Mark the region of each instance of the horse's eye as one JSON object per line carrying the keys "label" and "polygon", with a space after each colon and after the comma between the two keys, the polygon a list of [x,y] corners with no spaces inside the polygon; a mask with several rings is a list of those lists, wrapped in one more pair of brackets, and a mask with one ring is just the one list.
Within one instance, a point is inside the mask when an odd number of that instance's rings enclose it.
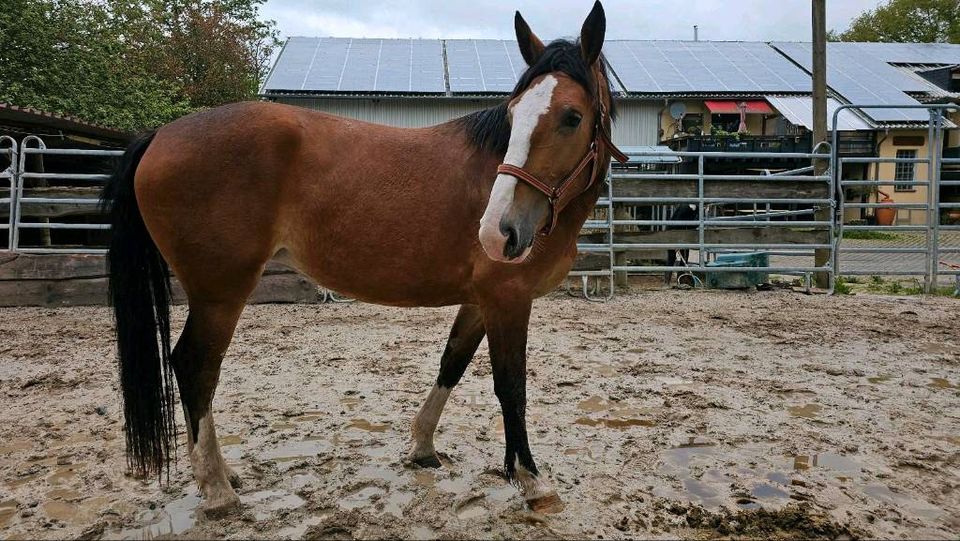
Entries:
{"label": "horse's eye", "polygon": [[562,122],[562,126],[566,128],[574,128],[578,127],[582,119],[582,115],[574,111],[568,111],[564,116]]}

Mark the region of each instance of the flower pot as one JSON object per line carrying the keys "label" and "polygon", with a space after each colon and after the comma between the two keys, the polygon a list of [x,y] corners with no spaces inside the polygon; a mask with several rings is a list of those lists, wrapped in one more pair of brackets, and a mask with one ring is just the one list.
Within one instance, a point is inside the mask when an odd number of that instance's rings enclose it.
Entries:
{"label": "flower pot", "polygon": [[876,224],[882,226],[888,226],[893,225],[897,212],[897,208],[878,208],[875,210]]}

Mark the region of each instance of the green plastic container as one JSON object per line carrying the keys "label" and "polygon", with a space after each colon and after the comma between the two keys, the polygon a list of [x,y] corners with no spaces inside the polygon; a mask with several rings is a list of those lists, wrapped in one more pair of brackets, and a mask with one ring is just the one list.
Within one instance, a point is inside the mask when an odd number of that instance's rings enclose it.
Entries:
{"label": "green plastic container", "polygon": [[[767,283],[768,279],[768,273],[756,271],[739,272],[731,271],[729,272],[715,272],[707,273],[707,287],[717,289],[743,289],[753,287]],[[744,253],[728,253],[717,255],[713,262],[707,263],[708,267],[722,266],[745,267],[769,267],[769,254],[762,252],[746,252]]]}

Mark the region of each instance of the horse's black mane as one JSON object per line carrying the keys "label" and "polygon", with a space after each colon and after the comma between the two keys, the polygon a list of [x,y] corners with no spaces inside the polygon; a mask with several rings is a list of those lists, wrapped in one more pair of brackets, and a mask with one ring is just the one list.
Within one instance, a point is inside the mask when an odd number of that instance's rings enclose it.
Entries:
{"label": "horse's black mane", "polygon": [[[507,103],[526,90],[534,79],[545,74],[558,71],[567,75],[586,89],[594,100],[598,100],[596,82],[589,67],[583,59],[579,42],[560,39],[549,44],[534,65],[529,67],[521,76],[510,96],[503,102],[495,106],[466,115],[453,121],[467,133],[471,141],[480,149],[494,153],[504,154],[508,147],[510,135],[510,126],[507,120]],[[601,68],[609,84],[610,79],[605,59],[600,55]],[[609,113],[614,120],[616,113],[612,98]]]}

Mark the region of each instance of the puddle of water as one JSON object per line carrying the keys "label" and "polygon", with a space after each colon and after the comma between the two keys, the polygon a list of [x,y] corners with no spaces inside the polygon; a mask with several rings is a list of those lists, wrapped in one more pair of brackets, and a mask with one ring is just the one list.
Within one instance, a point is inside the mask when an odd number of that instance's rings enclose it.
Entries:
{"label": "puddle of water", "polygon": [[290,477],[288,483],[292,491],[299,490],[309,485],[319,482],[320,478],[310,472],[305,474],[297,474]]}
{"label": "puddle of water", "polygon": [[381,433],[386,431],[389,427],[389,423],[381,424],[374,424],[364,419],[354,419],[348,424],[347,429],[357,429],[372,432]]}
{"label": "puddle of water", "polygon": [[426,487],[433,487],[436,483],[436,474],[432,471],[422,469],[416,471],[414,475],[414,483],[419,486]]}
{"label": "puddle of water", "polygon": [[381,466],[373,465],[368,465],[360,468],[356,474],[358,478],[382,480],[392,484],[402,484],[403,482],[400,474],[392,469]]}
{"label": "puddle of water", "polygon": [[312,458],[323,452],[329,451],[331,447],[330,443],[324,440],[314,439],[306,439],[295,441],[288,441],[283,443],[274,449],[268,450],[261,454],[262,458],[282,463],[307,458]]}
{"label": "puddle of water", "polygon": [[683,480],[683,485],[686,492],[693,497],[694,500],[698,500],[704,504],[710,506],[719,504],[719,494],[715,488],[704,482],[688,477]]}
{"label": "puddle of water", "polygon": [[430,527],[426,525],[421,524],[417,524],[411,527],[412,539],[423,540],[431,540],[436,539],[436,532]]}
{"label": "puddle of water", "polygon": [[688,468],[695,457],[705,455],[711,455],[716,452],[715,445],[706,445],[682,446],[665,450],[663,454],[667,463],[677,467]]}
{"label": "puddle of water", "polygon": [[349,411],[353,411],[361,402],[361,399],[356,397],[345,397],[340,400],[340,403],[346,407]]}
{"label": "puddle of water", "polygon": [[885,485],[875,484],[867,485],[862,488],[863,493],[872,498],[887,502],[917,515],[928,520],[936,520],[944,514],[943,510],[930,504],[925,501],[913,498],[908,495],[895,492]]}
{"label": "puddle of water", "polygon": [[387,495],[384,510],[384,511],[399,518],[404,517],[403,508],[411,502],[415,496],[413,492],[403,491],[392,491]]}
{"label": "puddle of water", "polygon": [[711,447],[716,445],[716,443],[701,437],[695,436],[690,436],[687,441],[679,444],[675,448],[679,449],[688,448],[707,447]]}
{"label": "puddle of water", "polygon": [[815,419],[817,415],[822,409],[820,405],[809,403],[802,406],[791,406],[787,408],[789,414],[795,417],[799,417],[811,419]]}
{"label": "puddle of water", "polygon": [[868,377],[867,379],[869,383],[876,384],[881,384],[887,382],[893,377],[889,375],[880,375],[873,377]]}
{"label": "puddle of water", "polygon": [[196,510],[202,499],[191,491],[167,504],[150,518],[152,524],[139,528],[122,530],[118,537],[122,539],[155,539],[180,535],[193,527],[196,521]]}
{"label": "puddle of water", "polygon": [[259,504],[254,507],[261,507],[270,511],[289,510],[298,508],[304,505],[307,501],[294,494],[278,490],[263,490],[241,496],[241,502],[247,505],[254,504]]}
{"label": "puddle of water", "polygon": [[0,502],[0,527],[4,526],[16,515],[18,503],[15,499],[8,499]]}
{"label": "puddle of water", "polygon": [[769,472],[766,477],[769,481],[783,485],[787,486],[790,485],[790,481],[787,475],[782,472],[777,471],[773,472]]}
{"label": "puddle of water", "polygon": [[52,499],[68,501],[73,501],[82,499],[83,497],[77,490],[61,488],[48,491],[46,494],[47,497]]}
{"label": "puddle of water", "polygon": [[0,454],[5,455],[16,452],[29,450],[33,448],[33,443],[31,440],[23,439],[15,439],[7,442],[0,446]]}
{"label": "puddle of water", "polygon": [[506,503],[512,500],[517,494],[517,489],[509,484],[496,487],[490,487],[485,490],[485,497],[490,501],[501,503]]}
{"label": "puddle of water", "polygon": [[318,420],[324,418],[329,417],[329,412],[315,410],[313,411],[307,411],[299,415],[290,417],[289,420],[295,423],[299,423],[310,422]]}
{"label": "puddle of water", "polygon": [[957,388],[957,386],[950,383],[947,379],[943,378],[931,378],[930,377],[931,381],[928,385],[929,387],[939,389],[950,389]]}
{"label": "puddle of water", "polygon": [[381,446],[377,447],[363,447],[361,450],[362,453],[371,458],[376,459],[382,459],[386,457],[392,456],[393,451],[389,447],[385,446]]}
{"label": "puddle of water", "polygon": [[82,470],[82,466],[76,465],[67,465],[59,468],[47,478],[48,483],[55,486],[67,483],[77,476],[78,472]]}
{"label": "puddle of water", "polygon": [[768,484],[763,483],[755,486],[751,491],[751,497],[758,499],[778,499],[789,498],[789,493],[785,491]]}
{"label": "puddle of water", "polygon": [[469,485],[464,478],[447,478],[436,483],[436,487],[442,491],[457,494],[465,492],[469,489]]}
{"label": "puddle of water", "polygon": [[271,427],[275,430],[286,430],[296,428],[296,424],[285,422],[272,423]]}
{"label": "puddle of water", "polygon": [[239,445],[243,443],[243,441],[240,435],[226,435],[218,438],[219,445],[222,447],[227,446]]}
{"label": "puddle of water", "polygon": [[321,523],[333,513],[329,512],[322,512],[317,516],[310,516],[300,520],[297,525],[284,528],[279,531],[277,537],[281,539],[287,539],[298,540],[303,538],[307,531],[312,526],[318,525]]}
{"label": "puddle of water", "polygon": [[6,484],[9,489],[15,489],[21,486],[39,478],[42,476],[42,473],[37,473],[33,474],[30,474],[8,482]]}
{"label": "puddle of water", "polygon": [[587,417],[581,417],[573,421],[577,424],[594,427],[602,425],[608,428],[623,429],[629,428],[635,426],[653,427],[658,425],[655,421],[647,419],[594,419]]}
{"label": "puddle of water", "polygon": [[366,485],[352,490],[338,500],[338,506],[346,510],[356,509],[362,507],[371,503],[374,496],[381,497],[384,493],[383,489],[373,485]]}
{"label": "puddle of water", "polygon": [[838,472],[850,474],[859,474],[862,468],[861,464],[851,458],[833,453],[821,453],[812,455],[795,455],[791,457],[793,461],[793,470],[800,471],[818,467],[834,470]]}
{"label": "puddle of water", "polygon": [[578,408],[584,411],[590,412],[592,413],[604,411],[608,409],[608,405],[606,401],[599,396],[593,396],[583,401],[578,404]]}

